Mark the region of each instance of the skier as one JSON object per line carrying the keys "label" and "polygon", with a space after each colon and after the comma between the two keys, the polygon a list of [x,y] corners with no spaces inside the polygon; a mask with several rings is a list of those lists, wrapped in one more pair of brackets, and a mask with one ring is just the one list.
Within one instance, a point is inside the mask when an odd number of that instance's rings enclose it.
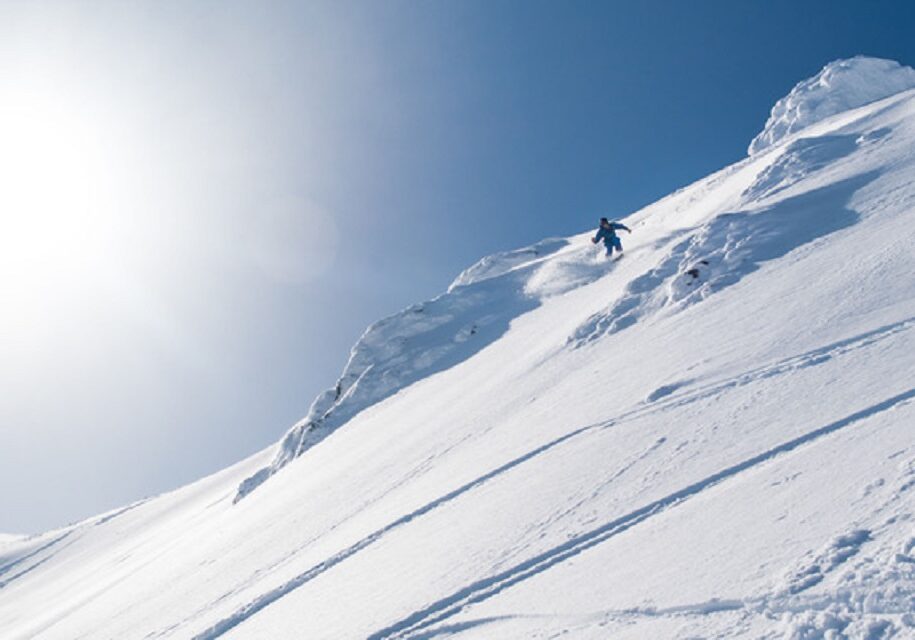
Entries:
{"label": "skier", "polygon": [[611,256],[614,248],[621,254],[623,249],[620,239],[616,234],[615,230],[621,229],[631,233],[631,230],[623,224],[615,222],[609,222],[607,218],[603,217],[600,220],[600,226],[595,237],[592,238],[592,243],[596,244],[602,239],[607,251],[606,256]]}

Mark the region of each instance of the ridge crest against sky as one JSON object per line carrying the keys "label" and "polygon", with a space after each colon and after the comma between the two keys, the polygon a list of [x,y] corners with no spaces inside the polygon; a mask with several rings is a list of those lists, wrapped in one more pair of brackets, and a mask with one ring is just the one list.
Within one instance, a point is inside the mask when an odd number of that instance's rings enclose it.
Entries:
{"label": "ridge crest against sky", "polygon": [[915,224],[915,91],[908,91],[826,119],[758,155],[740,159],[624,218],[624,260],[609,260],[589,229],[485,259],[464,272],[449,292],[370,325],[351,356],[340,385],[315,405],[316,426],[289,435],[290,462],[242,501],[234,501],[240,483],[279,460],[271,448],[182,488],[28,538],[0,537],[0,636],[5,640],[237,640],[311,638],[639,638],[911,639],[915,590],[915,452],[911,427],[915,417],[915,307]]}
{"label": "ridge crest against sky", "polygon": [[[351,350],[349,360],[333,386],[326,389],[314,399],[307,414],[288,430],[277,446],[273,461],[241,482],[235,501],[243,499],[272,476],[363,411],[426,376],[455,365],[480,349],[481,336],[476,335],[484,324],[479,317],[503,320],[491,339],[507,329],[511,318],[536,306],[533,295],[520,284],[517,292],[510,287],[488,291],[479,284],[515,272],[521,274],[547,256],[565,249],[571,240],[559,238],[547,238],[533,245],[484,257],[463,271],[445,293],[436,298],[410,306],[369,326]],[[897,93],[915,85],[915,71],[894,61],[858,56],[829,63],[816,75],[798,83],[787,96],[777,102],[763,131],[751,144],[751,153],[771,147],[789,135],[828,117]],[[495,310],[506,305],[511,312],[500,311]]]}
{"label": "ridge crest against sky", "polygon": [[791,134],[833,115],[876,101],[915,87],[915,70],[896,61],[859,55],[852,58],[836,60],[827,64],[819,73],[798,83],[789,94],[779,100],[774,106],[764,128],[751,142],[747,154],[754,155],[769,148]]}
{"label": "ridge crest against sky", "polygon": [[470,268],[460,280],[493,276],[544,238],[567,238],[594,228],[603,215],[617,220],[744,158],[777,102],[804,78],[815,77],[827,62],[860,54],[915,65],[915,3],[843,4],[828,0],[745,2],[562,2],[507,0],[422,3],[351,0],[155,3],[49,0],[0,3],[0,299],[6,312],[0,315],[0,487],[0,531],[43,531],[183,485],[265,449],[272,456],[278,439],[345,370],[347,354],[369,325],[447,290],[457,274],[487,255],[502,258]]}

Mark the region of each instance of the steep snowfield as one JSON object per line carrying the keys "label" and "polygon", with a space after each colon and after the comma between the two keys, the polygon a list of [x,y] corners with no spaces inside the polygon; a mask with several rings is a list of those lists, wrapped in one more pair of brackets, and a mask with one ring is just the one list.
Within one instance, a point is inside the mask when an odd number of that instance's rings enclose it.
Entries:
{"label": "steep snowfield", "polygon": [[[337,384],[276,447],[187,487],[40,536],[0,539],[0,638],[102,638],[711,638],[915,638],[915,90],[859,105],[834,95],[831,104],[855,106],[825,114],[809,127],[791,130],[742,161],[625,218],[625,258],[607,262],[585,234],[487,258],[461,274],[447,293],[369,327]],[[806,83],[791,93],[801,103]]]}
{"label": "steep snowfield", "polygon": [[452,366],[465,359],[505,332],[511,320],[537,305],[537,297],[526,295],[526,273],[538,263],[540,256],[555,252],[567,244],[566,240],[552,239],[522,250],[487,257],[460,275],[445,294],[433,300],[409,308],[370,326],[354,347],[343,373],[333,388],[325,391],[314,400],[307,415],[286,434],[269,466],[264,467],[242,482],[235,500],[243,498],[291,461],[322,440],[365,408],[391,395],[422,378]]}

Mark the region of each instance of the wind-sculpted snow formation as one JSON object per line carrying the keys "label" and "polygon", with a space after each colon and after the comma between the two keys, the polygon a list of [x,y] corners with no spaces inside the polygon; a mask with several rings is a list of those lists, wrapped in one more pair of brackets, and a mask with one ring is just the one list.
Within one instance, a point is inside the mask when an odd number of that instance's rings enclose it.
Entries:
{"label": "wind-sculpted snow formation", "polygon": [[353,348],[349,360],[335,386],[325,391],[314,400],[306,416],[285,435],[272,462],[242,482],[235,501],[242,498],[291,461],[321,441],[359,412],[418,380],[455,365],[496,339],[506,331],[510,320],[535,306],[537,300],[524,291],[530,270],[545,257],[563,248],[568,241],[552,238],[527,248],[486,257],[460,274],[444,295],[419,304],[371,325]]}
{"label": "wind-sculpted snow formation", "polygon": [[[460,274],[442,297],[407,309],[368,328],[355,347],[338,382],[315,399],[306,416],[286,433],[272,462],[241,483],[236,500],[241,499],[291,461],[321,441],[356,414],[426,376],[457,364],[500,336],[508,327],[510,320],[537,304],[526,284],[530,267],[565,248],[568,241],[555,237],[526,248],[488,256]],[[713,220],[690,239],[681,242],[664,262],[630,284],[628,292],[608,314],[597,314],[575,332],[572,341],[578,344],[635,322],[641,313],[687,298],[692,302],[756,269],[756,255],[768,260],[789,251],[855,215],[842,208],[841,197],[853,194],[828,187],[819,198],[804,195],[798,202],[782,202],[765,216],[733,213]],[[915,71],[888,60],[860,57],[830,63],[815,77],[798,84],[790,94],[777,103],[763,132],[750,145],[751,154],[821,119],[915,86]],[[748,207],[852,152],[861,142],[849,134],[797,140],[742,194]],[[657,285],[691,270],[692,266],[710,273],[701,286],[691,287],[693,278],[682,278],[664,291]],[[732,248],[746,234],[763,238],[754,249],[745,247],[738,255]],[[830,224],[820,227],[824,207],[838,207],[837,215],[827,215]]]}
{"label": "wind-sculpted snow formation", "polygon": [[[875,173],[867,173],[783,199],[770,207],[756,208],[754,200],[747,210],[721,213],[676,244],[659,264],[629,282],[623,295],[610,307],[595,314],[577,329],[569,343],[578,346],[629,327],[650,314],[680,310],[738,282],[761,267],[766,262],[783,256],[805,245],[856,223],[860,215],[847,205],[855,193],[876,177]],[[762,180],[769,183],[775,176],[768,170]],[[748,191],[755,191],[756,183]]]}
{"label": "wind-sculpted snow formation", "polygon": [[484,258],[459,276],[446,293],[371,325],[357,343],[337,384],[315,400],[307,416],[274,448],[186,487],[38,536],[0,536],[0,637],[13,640],[336,638],[529,638],[871,640],[915,638],[915,279],[915,92],[906,90],[910,72],[894,63],[858,58],[834,63],[779,102],[760,151],[623,219],[633,229],[622,260],[606,260],[586,233]]}
{"label": "wind-sculpted snow formation", "polygon": [[817,75],[797,84],[789,94],[776,103],[762,132],[753,139],[747,152],[752,155],[765,150],[792,134],[826,118],[873,102],[915,87],[915,70],[895,61],[862,56],[834,61],[825,66]]}

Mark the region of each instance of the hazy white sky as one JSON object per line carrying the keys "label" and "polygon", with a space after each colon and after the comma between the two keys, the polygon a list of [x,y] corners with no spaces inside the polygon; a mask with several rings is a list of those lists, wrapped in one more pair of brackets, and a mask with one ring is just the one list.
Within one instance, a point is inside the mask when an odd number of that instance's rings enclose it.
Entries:
{"label": "hazy white sky", "polygon": [[786,0],[753,3],[467,1],[453,2],[348,1],[326,2],[30,2],[9,0],[0,8],[0,531],[27,532],[49,528],[194,480],[275,442],[341,370],[350,346],[369,322],[445,289],[452,277],[482,255],[588,229],[599,216],[624,214],[740,157],[776,99],[831,59],[863,53],[913,62],[909,3],[836,10],[828,0],[805,2],[805,12]]}
{"label": "hazy white sky", "polygon": [[463,125],[447,113],[465,99],[460,74],[443,74],[433,37],[447,27],[447,16],[420,6],[406,14],[402,3],[78,2],[8,2],[0,5],[0,289],[4,306],[0,324],[0,430],[0,531],[36,531],[178,485],[225,466],[273,442],[306,411],[314,395],[335,380],[351,345],[369,322],[447,286],[449,276],[480,249],[445,259],[430,271],[439,251],[433,242],[418,242],[446,212],[428,203],[435,186],[410,185],[406,175],[426,184],[447,172],[428,154],[429,144],[460,154]]}
{"label": "hazy white sky", "polygon": [[[0,192],[0,292],[3,296],[0,415],[4,438],[0,453],[0,529],[42,528],[140,494],[191,478],[243,452],[252,452],[270,440],[265,429],[241,427],[262,394],[262,372],[270,367],[268,342],[284,327],[282,297],[327,275],[340,243],[337,214],[320,200],[339,147],[349,142],[334,131],[348,96],[337,94],[336,72],[359,84],[366,67],[360,38],[321,7],[295,11],[296,24],[288,25],[253,7],[199,3],[68,3],[5,3],[0,10],[0,170],[4,184]],[[279,412],[285,423],[307,408],[307,392]],[[337,367],[346,353],[338,348]]]}

